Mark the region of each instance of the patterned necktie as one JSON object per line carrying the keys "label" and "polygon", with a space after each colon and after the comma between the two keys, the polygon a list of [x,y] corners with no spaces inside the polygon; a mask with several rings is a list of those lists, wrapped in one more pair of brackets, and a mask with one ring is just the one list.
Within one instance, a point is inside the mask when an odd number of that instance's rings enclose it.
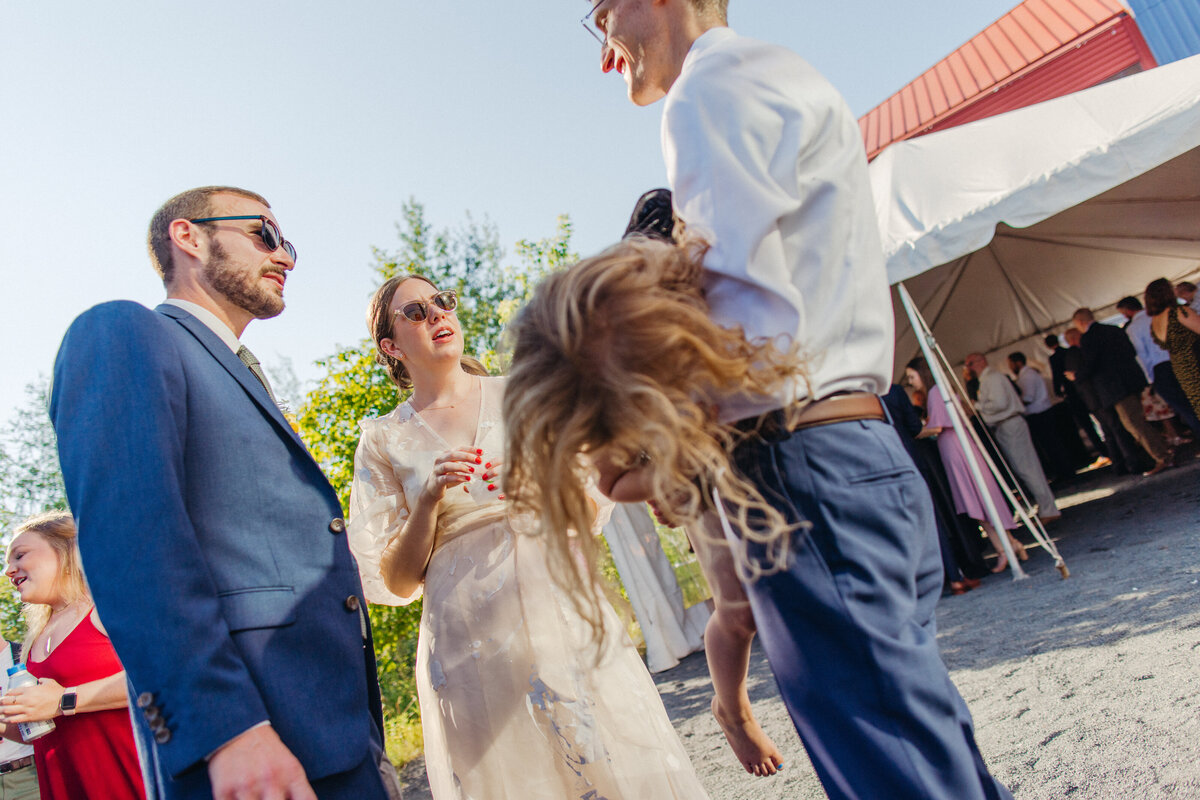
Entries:
{"label": "patterned necktie", "polygon": [[249,369],[266,390],[272,401],[278,403],[258,360],[246,346],[243,345],[239,347],[236,355]]}

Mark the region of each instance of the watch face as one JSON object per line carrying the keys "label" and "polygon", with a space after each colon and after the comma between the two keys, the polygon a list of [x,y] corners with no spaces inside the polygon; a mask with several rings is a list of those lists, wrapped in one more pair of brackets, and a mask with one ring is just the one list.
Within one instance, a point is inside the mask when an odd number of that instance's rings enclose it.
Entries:
{"label": "watch face", "polygon": [[73,693],[64,693],[61,702],[61,707],[63,711],[68,711],[76,709],[77,699],[77,694],[72,692]]}

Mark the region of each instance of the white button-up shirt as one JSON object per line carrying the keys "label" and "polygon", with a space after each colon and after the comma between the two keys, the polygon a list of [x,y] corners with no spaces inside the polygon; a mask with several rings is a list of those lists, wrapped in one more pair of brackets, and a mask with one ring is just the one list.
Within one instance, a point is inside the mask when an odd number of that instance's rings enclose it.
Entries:
{"label": "white button-up shirt", "polygon": [[175,306],[188,312],[207,327],[215,334],[236,354],[241,346],[239,339],[229,326],[222,321],[213,313],[202,306],[190,301],[174,298],[164,299],[164,304]]}
{"label": "white button-up shirt", "polygon": [[743,37],[726,28],[714,28],[695,41],[666,100],[662,123],[663,152],[677,215],[712,245],[705,259],[707,299],[714,319],[724,326],[741,326],[749,340],[771,339],[783,346],[799,342],[810,384],[786,387],[773,398],[721,398],[721,420],[730,421],[764,412],[810,394],[817,399],[841,391],[882,392],[889,386],[893,355],[893,313],[860,130],[842,97],[815,69],[792,51]]}
{"label": "white button-up shirt", "polygon": [[1001,372],[989,366],[979,376],[979,389],[976,407],[984,421],[989,425],[995,425],[1003,421],[1023,414],[1024,406],[1011,380]]}
{"label": "white button-up shirt", "polygon": [[1039,371],[1026,364],[1019,372],[1016,378],[1016,382],[1021,394],[1021,399],[1024,404],[1026,414],[1038,414],[1050,409],[1051,405],[1045,380]]}
{"label": "white button-up shirt", "polygon": [[1134,347],[1138,359],[1146,375],[1148,382],[1153,383],[1153,370],[1160,363],[1169,360],[1169,353],[1156,343],[1152,337],[1151,328],[1152,320],[1144,310],[1140,310],[1130,321],[1125,330]]}

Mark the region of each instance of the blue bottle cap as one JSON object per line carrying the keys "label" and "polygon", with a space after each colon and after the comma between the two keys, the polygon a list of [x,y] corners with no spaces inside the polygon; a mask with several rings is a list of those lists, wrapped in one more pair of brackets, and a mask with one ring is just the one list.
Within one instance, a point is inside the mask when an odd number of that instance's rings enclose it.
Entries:
{"label": "blue bottle cap", "polygon": [[18,663],[11,667],[7,671],[7,675],[10,677],[17,673],[19,671],[24,671],[27,669],[23,663]]}

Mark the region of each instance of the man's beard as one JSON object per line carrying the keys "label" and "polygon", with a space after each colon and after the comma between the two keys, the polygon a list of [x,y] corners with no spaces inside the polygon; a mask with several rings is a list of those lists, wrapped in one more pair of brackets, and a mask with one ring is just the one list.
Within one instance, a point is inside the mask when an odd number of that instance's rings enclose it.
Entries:
{"label": "man's beard", "polygon": [[239,269],[232,265],[226,251],[215,240],[211,242],[211,258],[204,268],[205,279],[227,300],[251,314],[255,319],[268,319],[281,313],[285,305],[282,297],[270,290],[265,288],[258,282],[262,276],[261,272],[250,272]]}

